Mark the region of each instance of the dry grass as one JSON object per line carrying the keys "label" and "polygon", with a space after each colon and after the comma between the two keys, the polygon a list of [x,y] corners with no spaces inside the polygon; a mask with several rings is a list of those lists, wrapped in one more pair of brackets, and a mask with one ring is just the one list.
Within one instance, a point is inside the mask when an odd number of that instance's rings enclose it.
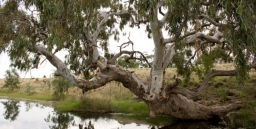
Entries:
{"label": "dry grass", "polygon": [[[75,87],[69,88],[69,97],[61,102],[59,106],[64,107],[63,110],[73,109],[78,107],[81,108],[88,108],[96,110],[115,111],[125,112],[131,109],[141,109],[146,110],[147,106],[143,103],[139,103],[135,101],[135,95],[125,88],[120,83],[116,82],[110,82],[103,87],[93,90],[87,92],[83,95],[81,90]],[[245,114],[255,114],[251,116],[256,116],[256,77],[256,73],[253,69],[250,73],[250,79],[245,82],[245,86],[238,86],[236,77],[216,77],[211,80],[208,85],[207,89],[199,96],[193,99],[206,105],[212,105],[226,103],[228,102],[228,95],[231,91],[239,93],[234,96],[244,102],[245,106],[241,110]],[[7,96],[22,97],[24,96],[29,99],[40,99],[49,100],[53,91],[51,84],[52,78],[31,79],[26,78],[21,80],[20,89],[10,92],[5,89],[0,89],[0,96]],[[128,69],[129,71],[133,71],[138,77],[142,79],[146,79],[150,73],[150,69]],[[166,79],[169,81],[173,81],[177,77],[182,79],[182,77],[176,75],[176,68],[168,68],[166,71]],[[197,88],[199,80],[193,73],[192,76],[191,81],[186,88],[193,89]],[[233,64],[216,64],[214,69],[229,70],[235,69]],[[25,96],[27,92],[29,86],[34,94]],[[4,79],[0,79],[0,87],[4,86]],[[252,118],[247,118],[251,123],[256,121],[251,119]],[[72,106],[68,107],[67,108],[67,104]],[[244,125],[243,123],[238,125]],[[44,98],[43,96],[48,96]]]}

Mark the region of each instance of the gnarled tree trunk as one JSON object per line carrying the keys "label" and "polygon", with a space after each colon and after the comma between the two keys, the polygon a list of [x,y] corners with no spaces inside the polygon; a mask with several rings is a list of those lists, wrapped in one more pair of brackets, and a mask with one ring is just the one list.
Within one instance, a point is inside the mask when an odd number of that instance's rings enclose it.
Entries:
{"label": "gnarled tree trunk", "polygon": [[[203,120],[212,118],[217,116],[221,116],[225,113],[231,110],[241,107],[241,104],[237,103],[220,106],[205,106],[198,103],[189,98],[189,94],[194,95],[192,91],[188,92],[188,90],[181,89],[177,88],[177,84],[173,84],[175,87],[167,88],[162,88],[156,89],[160,84],[166,87],[171,85],[163,85],[162,83],[158,83],[159,81],[162,82],[163,80],[164,71],[156,73],[160,75],[161,79],[154,79],[160,77],[156,75],[153,75],[153,78],[148,81],[144,82],[135,75],[129,71],[124,69],[117,65],[108,64],[105,68],[98,71],[97,75],[93,78],[87,81],[88,80],[79,79],[69,71],[65,64],[54,55],[47,51],[47,49],[41,46],[36,46],[34,49],[45,55],[48,60],[57,68],[59,73],[65,78],[69,80],[76,86],[80,88],[85,92],[89,90],[98,88],[103,86],[107,83],[111,81],[117,81],[122,83],[124,87],[128,88],[130,91],[143,100],[149,107],[151,116],[154,116],[158,114],[163,114],[173,116],[180,119],[186,119]],[[215,74],[211,74],[211,78]]]}
{"label": "gnarled tree trunk", "polygon": [[[103,20],[98,25],[96,31],[93,33],[85,32],[85,38],[89,44],[85,45],[88,47],[85,51],[87,57],[91,65],[98,68],[96,75],[92,79],[88,80],[81,79],[72,74],[65,64],[45,48],[39,45],[30,48],[32,51],[39,52],[47,58],[58,70],[59,74],[76,86],[83,90],[83,93],[89,90],[98,88],[103,86],[110,81],[116,81],[120,82],[133,93],[144,101],[149,107],[150,111],[149,115],[153,117],[158,114],[163,114],[173,116],[180,119],[192,119],[196,120],[203,119],[209,119],[217,116],[221,117],[225,113],[231,110],[241,107],[242,104],[236,103],[220,106],[205,106],[194,101],[191,98],[200,94],[205,89],[210,78],[216,76],[232,76],[236,75],[236,71],[213,71],[207,75],[199,89],[195,92],[177,87],[181,80],[176,79],[176,82],[168,84],[164,84],[165,74],[165,70],[168,66],[174,56],[175,38],[164,38],[162,32],[163,27],[166,22],[169,12],[166,13],[160,21],[159,18],[159,14],[158,10],[163,6],[163,1],[159,1],[155,8],[151,10],[152,17],[150,17],[149,22],[152,33],[153,40],[155,48],[154,51],[154,58],[150,73],[146,81],[142,81],[134,74],[115,64],[115,60],[123,54],[133,55],[134,53],[138,53],[145,57],[142,53],[135,51],[122,51],[122,44],[120,48],[120,53],[116,54],[112,59],[108,60],[100,55],[97,46],[97,38],[104,24],[110,16],[123,14],[121,13],[102,13]],[[193,42],[199,38],[201,38],[208,42],[220,43],[221,37],[222,37],[219,31],[218,34],[213,36],[209,36],[199,32],[197,33],[200,29],[182,36],[188,43]]]}

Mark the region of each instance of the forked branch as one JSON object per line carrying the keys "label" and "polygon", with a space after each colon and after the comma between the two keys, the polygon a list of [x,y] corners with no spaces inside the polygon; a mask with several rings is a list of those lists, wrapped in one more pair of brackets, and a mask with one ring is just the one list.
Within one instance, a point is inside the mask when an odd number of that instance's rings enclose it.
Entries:
{"label": "forked branch", "polygon": [[203,24],[202,26],[195,30],[187,33],[182,36],[178,38],[174,37],[167,38],[163,40],[163,43],[166,44],[172,43],[177,41],[180,40],[185,39],[190,37],[188,36],[191,36],[195,34],[205,27],[212,25],[210,24]]}

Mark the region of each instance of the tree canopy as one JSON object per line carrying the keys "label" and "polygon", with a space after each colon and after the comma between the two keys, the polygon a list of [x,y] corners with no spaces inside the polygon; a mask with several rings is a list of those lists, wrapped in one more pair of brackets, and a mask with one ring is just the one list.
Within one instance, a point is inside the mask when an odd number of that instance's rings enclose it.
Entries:
{"label": "tree canopy", "polygon": [[[162,112],[157,110],[153,112],[152,101],[157,99],[159,102],[170,85],[163,83],[165,74],[164,70],[171,64],[176,64],[178,74],[188,78],[193,71],[198,71],[198,67],[204,67],[201,72],[205,78],[201,86],[196,93],[180,89],[173,90],[171,91],[189,97],[200,93],[207,83],[208,79],[214,76],[232,76],[237,75],[238,80],[242,81],[247,78],[249,69],[255,65],[256,37],[256,1],[250,0],[130,0],[126,1],[118,0],[53,0],[49,1],[45,0],[6,0],[4,4],[0,6],[0,52],[7,52],[11,60],[13,66],[25,71],[38,66],[40,60],[39,56],[44,56],[50,63],[56,67],[61,76],[70,81],[73,85],[77,86],[85,91],[97,88],[102,86],[108,82],[114,80],[119,81],[137,95],[147,101],[152,110],[152,114]],[[152,64],[149,63],[144,53],[133,50],[124,50],[125,46],[129,45],[133,46],[134,42],[129,39],[121,45],[119,53],[115,53],[111,58],[106,58],[98,52],[100,48],[106,53],[108,53],[109,38],[112,36],[118,41],[125,27],[144,29],[149,38],[151,38],[155,46]],[[131,73],[116,70],[120,67],[116,63],[117,59],[125,53],[134,59],[139,59],[144,61],[150,66],[151,70],[147,84],[141,81]],[[222,60],[228,62],[234,62],[236,69],[232,71],[217,71],[212,70],[213,63],[218,60]],[[87,71],[91,68],[98,68],[98,74],[90,80],[80,79],[73,74]],[[66,49],[69,53],[63,62],[53,54]],[[180,118],[185,117],[171,112],[170,114]],[[131,77],[122,81],[121,76]],[[253,59],[252,63],[248,62]]]}

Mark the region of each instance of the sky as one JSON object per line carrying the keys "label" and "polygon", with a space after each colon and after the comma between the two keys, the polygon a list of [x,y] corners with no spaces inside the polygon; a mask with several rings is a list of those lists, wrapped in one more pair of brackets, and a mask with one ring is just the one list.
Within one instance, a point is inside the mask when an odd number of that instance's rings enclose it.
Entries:
{"label": "sky", "polygon": [[[132,29],[128,28],[125,28],[126,36],[120,36],[120,38],[119,42],[116,41],[112,38],[109,39],[109,49],[110,53],[118,53],[119,51],[119,46],[123,43],[129,41],[128,39],[129,31],[130,33],[130,38],[132,42],[133,40],[134,46],[134,50],[136,51],[140,51],[144,53],[152,54],[153,52],[154,47],[152,39],[148,39],[144,26],[139,29],[136,27]],[[18,71],[20,76],[20,78],[43,78],[43,76],[50,77],[52,76],[52,73],[57,69],[53,66],[46,60],[45,62],[40,65],[39,65],[38,69],[32,69],[26,72],[22,72]],[[9,58],[6,53],[1,53],[0,56],[0,78],[5,78],[5,71],[9,69],[10,62]],[[64,58],[67,53],[67,52],[62,51],[57,53],[56,52],[56,56],[60,58],[63,62],[64,60]],[[132,50],[130,45],[130,47],[125,48],[128,50]],[[41,57],[41,62],[43,59],[43,57]],[[103,55],[103,53],[100,54]]]}
{"label": "sky", "polygon": [[[123,43],[129,41],[128,36],[130,32],[130,40],[133,41],[134,45],[134,50],[136,51],[140,51],[144,53],[153,54],[154,45],[152,39],[148,39],[147,34],[145,31],[145,26],[141,25],[139,30],[138,27],[130,28],[128,26],[124,27],[124,31],[122,31],[122,33],[126,33],[125,37],[120,34],[120,38],[119,42],[115,41],[113,37],[109,39],[109,52],[112,53],[118,53],[119,51],[119,46]],[[22,72],[18,71],[21,78],[41,78],[45,76],[47,77],[51,77],[56,68],[53,66],[46,60],[44,63],[38,66],[38,69],[32,69],[26,72]],[[10,62],[9,58],[6,53],[0,53],[0,78],[5,78],[5,71],[10,69],[9,64],[10,66]],[[67,53],[68,52],[61,51],[57,53],[56,52],[56,56],[60,58],[64,62],[64,58]],[[21,7],[19,9],[23,10],[30,14],[31,12]],[[125,48],[125,50],[132,50],[131,46]],[[2,5],[6,2],[0,0],[0,5]],[[34,13],[33,15],[35,16],[38,14]],[[41,57],[41,62],[43,59],[43,57]],[[33,7],[31,7],[31,10],[33,10]],[[99,54],[103,55],[103,52]]]}

